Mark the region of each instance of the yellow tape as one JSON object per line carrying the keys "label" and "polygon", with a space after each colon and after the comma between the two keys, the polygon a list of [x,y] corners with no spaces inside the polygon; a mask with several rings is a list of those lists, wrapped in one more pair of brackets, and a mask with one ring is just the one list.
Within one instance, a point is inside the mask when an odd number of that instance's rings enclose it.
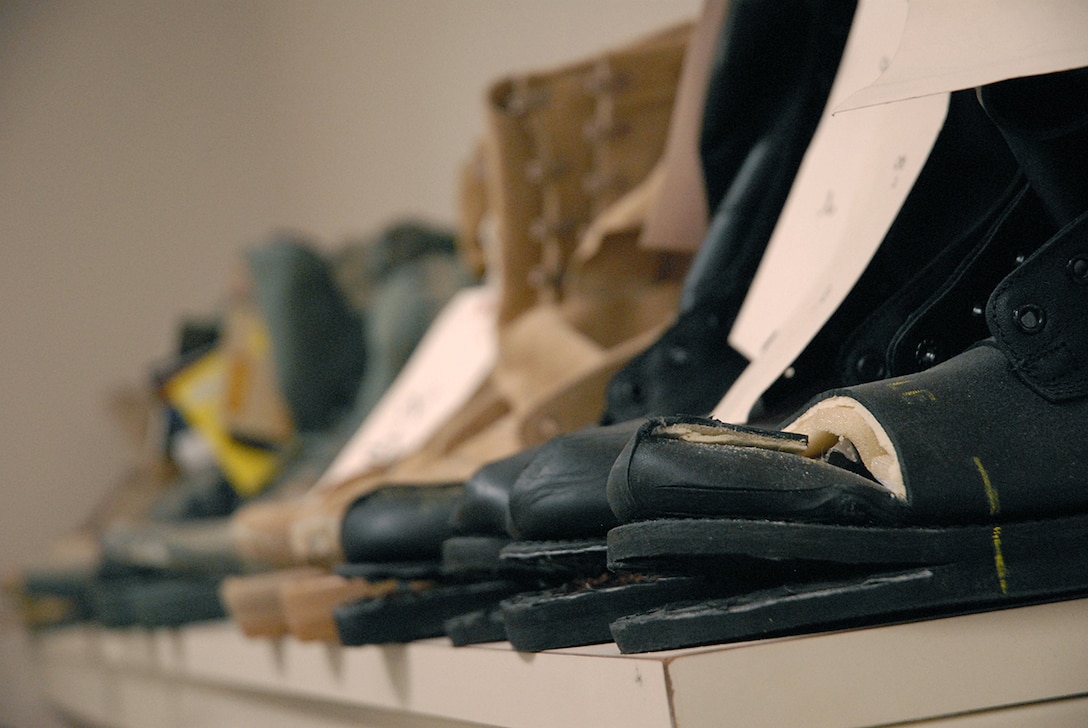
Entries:
{"label": "yellow tape", "polygon": [[204,436],[210,444],[219,465],[230,483],[239,494],[248,497],[254,495],[269,484],[281,466],[279,453],[241,443],[231,437],[223,425],[221,403],[226,375],[226,365],[218,350],[213,350],[189,365],[170,379],[164,386],[166,396],[190,426]]}

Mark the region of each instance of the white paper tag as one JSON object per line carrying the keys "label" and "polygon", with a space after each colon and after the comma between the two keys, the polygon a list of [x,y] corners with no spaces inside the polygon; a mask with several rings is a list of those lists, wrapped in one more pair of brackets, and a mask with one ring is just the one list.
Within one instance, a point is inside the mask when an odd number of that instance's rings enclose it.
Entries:
{"label": "white paper tag", "polygon": [[755,360],[805,295],[819,281],[816,275],[841,243],[843,230],[850,217],[845,213],[856,193],[855,182],[871,161],[867,156],[874,132],[863,117],[830,118],[832,109],[849,94],[879,76],[883,62],[897,44],[906,16],[906,0],[861,3],[826,107],[805,155],[779,219],[730,335],[731,346],[750,360]]}
{"label": "white paper tag", "polygon": [[375,468],[387,465],[416,450],[472,396],[493,369],[497,355],[496,294],[491,286],[480,286],[459,291],[438,315],[397,377],[359,429],[313,487],[313,492],[320,492]]}
{"label": "white paper tag", "polygon": [[909,14],[900,45],[888,68],[875,82],[851,95],[836,110],[845,110],[970,88],[1011,78],[1048,73],[1088,66],[1088,2],[1076,0],[909,0]]}
{"label": "white paper tag", "polygon": [[905,18],[905,1],[864,0],[859,5],[832,96],[811,143],[729,340],[733,347],[753,361],[712,413],[725,421],[743,422],[760,396],[800,354],[853,287],[880,244],[927,159],[947,112],[947,94],[832,116],[833,103],[877,75],[896,46]]}

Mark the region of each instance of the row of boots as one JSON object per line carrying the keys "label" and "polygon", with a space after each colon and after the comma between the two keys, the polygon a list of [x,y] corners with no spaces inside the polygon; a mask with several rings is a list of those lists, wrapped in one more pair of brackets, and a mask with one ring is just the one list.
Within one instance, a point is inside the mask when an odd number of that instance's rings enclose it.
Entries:
{"label": "row of boots", "polygon": [[[1088,492],[1073,439],[1088,420],[1088,333],[1076,301],[1088,291],[1088,72],[1066,66],[1041,75],[991,78],[984,85],[835,115],[841,101],[875,79],[900,40],[898,5],[870,0],[710,0],[696,21],[565,67],[500,79],[486,91],[487,133],[461,175],[460,259],[484,280],[451,303],[360,418],[341,420],[339,448],[304,495],[276,488],[244,494],[220,523],[217,570],[204,569],[218,606],[249,635],[375,644],[444,636],[459,645],[502,640],[528,652],[614,640],[627,653],[934,617],[1084,596],[1088,591]],[[161,573],[200,573],[201,565],[157,564]],[[191,535],[206,522],[179,524]],[[298,421],[304,402],[285,410]]]}
{"label": "row of boots", "polygon": [[[1048,318],[1055,302],[1016,304],[1005,293],[1085,206],[1076,191],[1085,76],[1079,69],[948,93],[935,104],[904,109],[883,141],[914,145],[896,152],[889,187],[900,187],[892,219],[869,241],[812,241],[836,262],[836,244],[854,256],[855,275],[823,320],[818,319],[784,368],[733,341],[734,328],[780,229],[798,231],[791,196],[821,174],[802,167],[837,130],[829,108],[849,90],[850,72],[869,59],[886,9],[849,2],[799,3],[792,13],[773,13],[760,1],[708,6],[687,45],[686,77],[703,76],[697,154],[708,218],[663,331],[609,376],[596,425],[557,427],[436,487],[378,476],[372,487],[349,487],[332,574],[311,575],[319,600],[297,583],[279,589],[283,631],[355,645],[446,635],[458,644],[507,639],[519,650],[537,650],[616,640],[623,651],[657,649],[1020,604],[1081,594],[1085,585],[1068,559],[1055,559],[1051,575],[1038,565],[1040,538],[1052,549],[1083,539],[1083,504],[1074,463],[1040,501],[1031,476],[1054,452],[1030,460],[1013,443],[1024,427],[991,435],[994,425],[1038,405],[1028,421],[1045,431],[1070,417],[1012,355],[1007,331],[1031,337],[1031,356],[1059,357],[1040,332],[1070,329]],[[754,370],[770,382],[730,425],[712,417]],[[668,139],[678,138],[691,96],[676,101]],[[667,153],[648,179],[679,178]],[[1025,583],[1010,585],[1010,565],[1025,552]],[[499,373],[513,349],[500,317]],[[291,616],[320,602],[305,630]],[[223,589],[228,601],[245,591],[241,579]],[[1021,533],[1020,519],[1054,517]],[[832,215],[838,202],[829,192],[821,213]],[[644,244],[655,212],[641,219]],[[860,384],[885,394],[871,403]],[[1065,367],[1077,359],[1063,340]],[[726,634],[717,624],[746,624]],[[801,256],[805,242],[787,243]],[[752,623],[753,602],[764,610]]]}

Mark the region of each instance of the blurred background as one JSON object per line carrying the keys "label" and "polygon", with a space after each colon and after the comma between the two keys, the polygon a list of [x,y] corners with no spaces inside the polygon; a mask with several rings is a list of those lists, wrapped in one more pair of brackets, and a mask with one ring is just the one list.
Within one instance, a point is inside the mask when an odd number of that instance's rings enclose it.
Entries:
{"label": "blurred background", "polygon": [[[453,227],[456,220],[457,170],[483,129],[483,92],[498,76],[569,62],[699,14],[698,0],[324,0],[315,3],[284,0],[68,0],[0,0],[0,404],[0,572],[6,575],[81,521],[122,472],[132,455],[105,408],[110,391],[145,379],[152,365],[172,352],[180,318],[212,314],[226,293],[229,273],[243,251],[281,228],[298,230],[329,249],[407,216]],[[53,726],[36,697],[26,638],[7,617],[0,624],[0,725]]]}

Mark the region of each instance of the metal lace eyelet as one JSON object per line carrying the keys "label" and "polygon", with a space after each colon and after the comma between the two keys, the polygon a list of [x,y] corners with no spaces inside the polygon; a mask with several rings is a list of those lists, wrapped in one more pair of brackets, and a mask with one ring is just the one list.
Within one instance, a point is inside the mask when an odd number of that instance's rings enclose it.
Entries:
{"label": "metal lace eyelet", "polygon": [[874,381],[883,377],[885,373],[885,371],[881,356],[873,352],[865,352],[858,356],[854,363],[855,373],[860,377],[862,381]]}
{"label": "metal lace eyelet", "polygon": [[532,159],[525,166],[525,175],[527,180],[531,183],[536,184],[540,184],[546,181],[554,180],[559,178],[569,171],[570,166],[561,161],[557,160],[546,161],[542,159]]}
{"label": "metal lace eyelet", "polygon": [[510,92],[502,106],[506,113],[514,117],[523,117],[546,106],[549,102],[550,94],[543,88],[514,87]]}
{"label": "metal lace eyelet", "polygon": [[627,73],[615,71],[606,61],[598,64],[586,75],[583,86],[587,92],[596,94],[601,93],[616,93],[626,89],[631,82],[631,78]]}
{"label": "metal lace eyelet", "polygon": [[613,141],[629,134],[632,128],[630,124],[624,121],[612,119],[613,120],[591,120],[583,125],[582,130],[584,138],[589,142],[598,143]]}
{"label": "metal lace eyelet", "polygon": [[608,191],[624,189],[625,185],[625,179],[617,174],[612,174],[594,173],[583,178],[582,186],[584,191],[591,196],[600,194]]}
{"label": "metal lace eyelet", "polygon": [[1088,254],[1078,254],[1070,259],[1066,267],[1067,272],[1072,280],[1079,285],[1088,285]]}
{"label": "metal lace eyelet", "polygon": [[536,218],[530,222],[528,229],[529,236],[538,242],[543,242],[555,237],[569,237],[575,233],[577,225],[573,222],[568,220],[562,220],[550,221],[543,218]]}
{"label": "metal lace eyelet", "polygon": [[928,368],[933,366],[941,360],[941,348],[937,342],[931,339],[922,339],[916,347],[915,358],[918,365],[924,368]]}
{"label": "metal lace eyelet", "polygon": [[675,366],[682,366],[686,364],[690,358],[690,352],[685,348],[681,346],[671,346],[666,351],[666,355],[670,363]]}
{"label": "metal lace eyelet", "polygon": [[1026,334],[1034,334],[1039,332],[1046,326],[1046,313],[1042,308],[1034,304],[1026,304],[1015,309],[1012,314],[1014,322],[1021,331]]}

